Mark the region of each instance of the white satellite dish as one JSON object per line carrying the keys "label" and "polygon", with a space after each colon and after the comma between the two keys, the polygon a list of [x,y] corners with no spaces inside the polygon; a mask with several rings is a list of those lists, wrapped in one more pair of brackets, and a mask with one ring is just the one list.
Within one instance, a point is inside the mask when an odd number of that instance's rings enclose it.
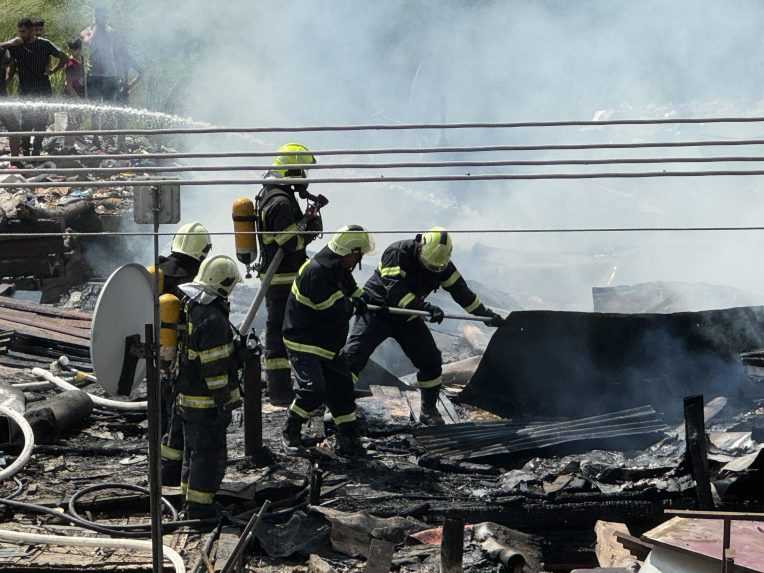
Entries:
{"label": "white satellite dish", "polygon": [[110,396],[129,396],[135,384],[146,376],[146,362],[128,351],[129,345],[145,341],[145,324],[153,324],[154,286],[152,276],[142,265],[131,263],[119,268],[110,275],[102,289],[96,304],[91,329],[91,359],[98,382]]}

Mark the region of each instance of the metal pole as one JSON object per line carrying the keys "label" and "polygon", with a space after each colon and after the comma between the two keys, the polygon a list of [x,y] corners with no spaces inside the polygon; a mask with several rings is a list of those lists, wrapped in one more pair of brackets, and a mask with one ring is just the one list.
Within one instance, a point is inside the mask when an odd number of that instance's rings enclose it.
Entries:
{"label": "metal pole", "polygon": [[[386,307],[375,305],[368,305],[368,309],[375,312],[385,312],[396,315],[409,316],[415,316],[425,318],[430,318],[431,314],[426,311],[413,310],[395,307]],[[466,314],[467,315],[457,314],[450,314],[444,313],[444,318],[450,319],[470,321],[481,322],[488,322],[494,319],[492,317],[484,317]]]}
{"label": "metal pole", "polygon": [[[158,362],[159,354],[159,331],[160,327],[159,300],[159,272],[154,272],[154,278],[155,282],[154,293],[153,325],[147,325],[146,333],[147,345],[150,351],[147,355],[148,410],[149,438],[149,472],[152,552],[154,573],[161,573],[163,569],[161,482],[161,393]],[[156,186],[153,190],[154,232],[153,242],[154,252],[154,268],[159,269],[159,234],[160,189]]]}
{"label": "metal pole", "polygon": [[[261,348],[258,343],[255,348],[249,348],[244,373],[244,398],[243,402],[244,414],[244,430],[245,454],[255,465],[264,464],[269,457],[263,449],[262,412],[262,387],[261,356]],[[246,345],[247,338],[243,336]]]}
{"label": "metal pole", "polygon": [[261,279],[261,284],[256,296],[249,308],[247,313],[239,328],[239,332],[244,336],[248,336],[258,310],[262,303],[275,274],[284,258],[285,254],[283,248],[279,248],[264,275]]}

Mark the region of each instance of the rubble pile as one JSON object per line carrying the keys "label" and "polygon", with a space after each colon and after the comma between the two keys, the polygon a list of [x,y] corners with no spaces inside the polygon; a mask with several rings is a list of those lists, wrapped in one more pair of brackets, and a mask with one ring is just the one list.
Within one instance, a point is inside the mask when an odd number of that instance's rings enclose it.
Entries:
{"label": "rubble pile", "polygon": [[[105,176],[100,179],[114,182],[113,186],[101,188],[57,187],[35,187],[37,182],[97,181],[97,176],[90,174],[42,174],[26,177],[20,172],[0,176],[0,283],[13,284],[19,290],[42,291],[43,302],[54,302],[69,288],[83,283],[94,272],[87,253],[92,245],[118,255],[129,250],[129,246],[117,237],[105,238],[49,237],[31,236],[36,233],[58,233],[69,232],[92,233],[132,229],[131,213],[133,200],[133,191],[128,182],[144,175],[137,171]],[[90,138],[84,137],[73,146],[64,149],[55,137],[48,144],[48,161],[31,164],[27,167],[41,169],[86,168],[128,168],[155,166],[162,164],[152,160],[124,160],[57,159],[73,153],[85,155],[101,155],[106,153]],[[125,150],[130,153],[147,153],[151,151],[170,151],[162,146],[158,149],[146,138],[127,138]],[[29,183],[29,188],[4,188],[2,183]],[[10,238],[10,233],[23,235]]]}
{"label": "rubble pile", "polygon": [[[566,572],[613,566],[615,571],[663,571],[670,545],[694,543],[699,552],[720,541],[720,528],[689,526],[655,530],[669,522],[668,510],[701,508],[701,483],[708,483],[718,510],[754,511],[764,503],[759,481],[764,462],[762,402],[729,386],[727,395],[707,393],[701,423],[705,427],[707,474],[696,476],[695,440],[688,443],[686,426],[694,421],[675,414],[670,392],[657,399],[646,394],[626,412],[602,411],[581,420],[585,407],[566,415],[549,408],[545,398],[526,395],[525,411],[502,416],[503,396],[516,386],[513,369],[495,370],[495,353],[511,358],[527,350],[539,332],[551,337],[545,314],[520,312],[518,319],[527,333],[525,342],[513,336],[512,319],[492,337],[485,355],[446,364],[443,376],[448,389],[439,405],[447,426],[425,430],[417,423],[419,392],[386,370],[358,388],[369,457],[355,461],[336,457],[331,447],[334,431],[331,419],[318,415],[308,422],[307,432],[316,445],[301,456],[286,455],[280,441],[286,411],[263,400],[263,441],[273,455],[273,463],[260,468],[245,455],[241,412],[237,410],[228,432],[229,457],[225,480],[217,496],[227,516],[221,526],[187,527],[176,515],[183,496],[179,488],[164,488],[163,495],[174,511],[166,511],[164,544],[182,554],[189,571],[208,560],[213,570],[222,570],[240,540],[244,524],[269,501],[270,505],[248,549],[247,571],[437,571],[444,562],[459,561],[464,571]],[[0,297],[0,396],[17,404],[33,424],[38,443],[18,482],[6,481],[0,494],[0,530],[92,536],[133,534],[147,539],[148,481],[146,412],[110,410],[96,399],[105,393],[93,380],[87,349],[90,313]],[[148,556],[134,551],[37,546],[0,544],[3,563],[12,571],[150,571]],[[735,352],[751,350],[758,338],[727,330],[730,363],[741,363]],[[31,367],[51,369],[79,390],[61,392],[31,374]],[[0,426],[1,467],[9,464],[19,452],[18,439]],[[97,294],[97,284],[69,293],[71,306],[84,305]],[[686,386],[667,377],[663,382],[679,395],[688,390],[711,390],[711,386]],[[486,405],[478,408],[463,398],[478,389]],[[79,413],[75,421],[61,416],[62,400]],[[567,335],[560,330],[548,343],[559,348]],[[741,528],[741,540],[758,530]],[[49,364],[64,354],[70,361]],[[140,388],[133,399],[145,400]],[[523,448],[509,447],[520,438]],[[699,548],[702,535],[710,541]],[[742,309],[739,316],[758,309]]]}

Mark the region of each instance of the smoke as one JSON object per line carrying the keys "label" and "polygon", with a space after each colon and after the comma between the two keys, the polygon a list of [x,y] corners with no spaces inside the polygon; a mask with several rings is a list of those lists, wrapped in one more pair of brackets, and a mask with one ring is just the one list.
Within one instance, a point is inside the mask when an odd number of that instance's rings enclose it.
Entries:
{"label": "smoke", "polygon": [[[676,2],[447,0],[364,2],[335,0],[330,3],[229,0],[225,2],[126,0],[114,4],[114,23],[128,34],[131,46],[148,67],[142,104],[217,124],[236,126],[388,122],[497,121],[761,114],[764,108],[760,93],[762,58],[758,50],[764,5],[752,0],[729,3],[681,0]],[[758,198],[760,178],[709,177],[688,179],[657,179],[332,185],[314,189],[329,196],[325,228],[356,222],[375,229],[422,229],[436,224],[454,228],[667,226],[761,224],[764,208]],[[513,235],[459,235],[456,262],[469,277],[517,296],[528,305],[591,310],[591,286],[665,280],[702,281],[758,291],[763,278],[757,255],[764,244],[760,233]],[[493,130],[265,135],[254,138],[192,136],[183,140],[186,146],[202,150],[263,149],[294,139],[314,148],[580,142],[611,142],[746,137],[759,133],[758,125],[712,125]],[[197,218],[214,230],[230,230],[229,202],[238,195],[253,195],[258,189],[214,187],[184,193],[184,220]],[[691,149],[650,151],[515,153],[515,158],[674,156],[756,154],[756,148]],[[583,167],[583,171],[714,169],[719,165],[667,165],[657,166]],[[504,168],[508,172],[573,172],[573,167]],[[217,239],[216,252],[233,252],[232,238]],[[754,169],[756,164],[732,163],[723,168]],[[472,173],[502,171],[498,168],[471,168]],[[383,236],[379,245],[402,237]]]}

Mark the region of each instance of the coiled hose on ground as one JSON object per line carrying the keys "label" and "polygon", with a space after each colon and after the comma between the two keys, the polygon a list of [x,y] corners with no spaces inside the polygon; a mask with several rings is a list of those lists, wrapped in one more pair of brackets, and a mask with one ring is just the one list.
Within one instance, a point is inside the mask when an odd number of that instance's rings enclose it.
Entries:
{"label": "coiled hose on ground", "polygon": [[[19,544],[32,544],[91,547],[101,548],[106,547],[148,551],[151,555],[152,547],[151,542],[132,539],[124,539],[77,537],[50,535],[45,535],[14,531],[6,530],[0,530],[0,541]],[[163,546],[164,556],[171,561],[177,573],[187,573],[183,560],[177,552],[167,546]]]}
{"label": "coiled hose on ground", "polygon": [[30,460],[34,444],[34,436],[32,428],[24,416],[6,406],[0,405],[0,415],[4,416],[12,420],[18,425],[22,432],[24,440],[24,445],[21,452],[14,462],[9,466],[0,471],[0,482],[11,478],[21,471]]}

